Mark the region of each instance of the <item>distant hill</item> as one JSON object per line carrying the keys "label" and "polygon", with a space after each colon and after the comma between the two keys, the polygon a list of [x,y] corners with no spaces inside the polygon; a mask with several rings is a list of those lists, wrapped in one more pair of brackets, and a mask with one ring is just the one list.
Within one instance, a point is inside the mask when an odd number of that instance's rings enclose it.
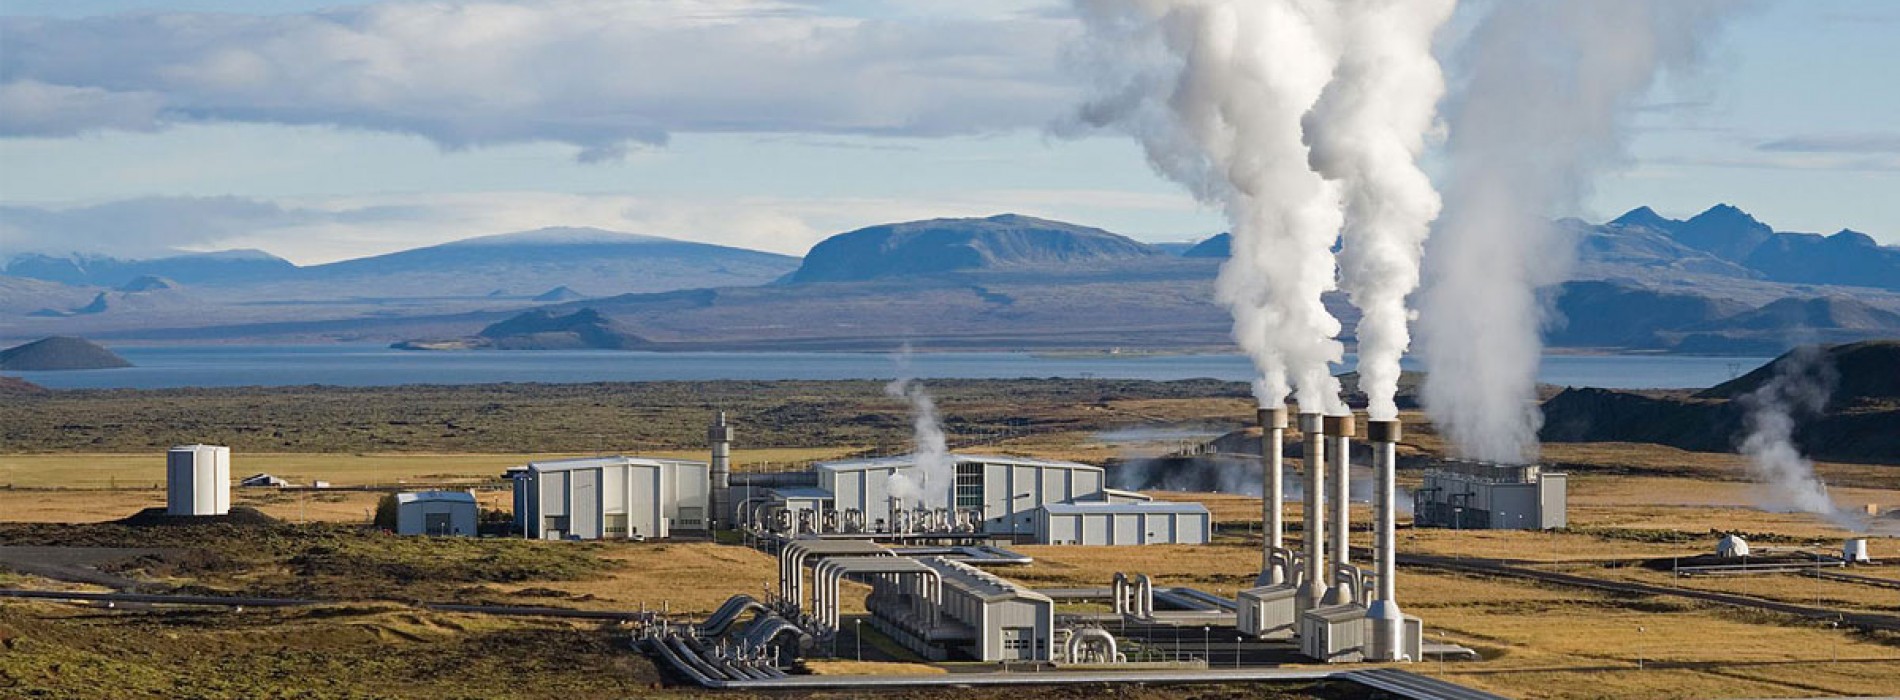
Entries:
{"label": "distant hill", "polygon": [[547,303],[555,303],[580,299],[585,297],[566,286],[560,286],[534,297],[532,301]]}
{"label": "distant hill", "polygon": [[1774,236],[1773,229],[1736,207],[1726,204],[1719,204],[1687,220],[1680,222],[1668,222],[1668,233],[1676,240],[1695,249],[1702,250],[1731,261],[1743,261],[1761,244]]}
{"label": "distant hill", "polygon": [[1169,256],[1163,250],[1099,229],[1011,214],[978,219],[939,219],[875,226],[832,236],[813,247],[797,271],[786,279],[792,283],[841,282],[1026,265],[1075,265]]}
{"label": "distant hill", "polygon": [[292,273],[298,268],[288,261],[257,250],[234,250],[210,253],[191,253],[146,260],[126,260],[108,256],[88,255],[53,256],[36,254],[18,256],[5,263],[4,272],[8,275],[81,286],[120,287],[144,277],[162,278],[188,284],[230,284],[275,279]]}
{"label": "distant hill", "polygon": [[148,292],[175,289],[177,285],[171,281],[161,277],[150,275],[143,275],[117,287],[117,291],[128,293]]}
{"label": "distant hill", "polygon": [[1660,291],[1600,281],[1580,281],[1563,284],[1555,296],[1558,325],[1547,332],[1547,342],[1557,346],[1580,347],[1609,347],[1639,349],[1666,347],[1670,342],[1661,336],[1662,332],[1709,322],[1746,311],[1748,307],[1737,302],[1689,293]]}
{"label": "distant hill", "polygon": [[[750,250],[587,228],[549,228],[477,238],[376,256],[305,267],[256,251],[235,251],[127,261],[109,257],[24,255],[5,263],[6,274],[16,277],[133,291],[127,285],[186,284],[203,296],[248,303],[264,300],[298,300],[483,297],[498,291],[524,298],[563,286],[595,295],[660,291],[707,286],[742,286],[766,284],[797,268],[798,258]],[[497,283],[510,285],[497,291]]]}
{"label": "distant hill", "polygon": [[1227,233],[1222,233],[1201,241],[1181,254],[1182,257],[1197,258],[1226,258],[1231,257],[1231,235]]}
{"label": "distant hill", "polygon": [[51,337],[0,351],[0,370],[15,371],[52,371],[102,369],[130,367],[131,363],[107,349],[84,339],[72,337]]}
{"label": "distant hill", "polygon": [[1855,231],[1843,230],[1830,236],[1802,233],[1778,233],[1758,246],[1743,260],[1747,266],[1764,274],[1768,279],[1785,282],[1862,286],[1900,289],[1900,248],[1880,246],[1871,236]]}
{"label": "distant hill", "polygon": [[[1544,425],[1539,437],[1546,442],[1649,442],[1698,451],[1728,452],[1734,449],[1743,427],[1744,409],[1733,400],[1758,389],[1790,358],[1785,355],[1746,375],[1693,395],[1580,388],[1567,389],[1543,404]],[[1839,375],[1826,414],[1801,424],[1795,437],[1805,453],[1824,459],[1892,463],[1900,459],[1900,371],[1900,341],[1885,340],[1829,346],[1824,355]]]}
{"label": "distant hill", "polygon": [[565,315],[549,309],[536,309],[487,326],[473,337],[439,340],[414,340],[395,343],[392,347],[411,350],[557,350],[590,349],[630,350],[648,347],[649,342],[591,308],[584,308]]}

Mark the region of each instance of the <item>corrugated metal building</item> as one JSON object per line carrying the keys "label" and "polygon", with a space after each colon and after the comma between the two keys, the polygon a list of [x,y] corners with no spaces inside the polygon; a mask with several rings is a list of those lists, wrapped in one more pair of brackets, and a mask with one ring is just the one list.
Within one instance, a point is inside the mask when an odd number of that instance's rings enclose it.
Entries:
{"label": "corrugated metal building", "polygon": [[1211,540],[1211,515],[1204,505],[1198,503],[1148,502],[1120,503],[1101,502],[1045,505],[1035,510],[1033,528],[1036,541],[1041,544],[1108,545],[1185,544],[1204,544]]}
{"label": "corrugated metal building", "polygon": [[230,509],[230,449],[224,446],[195,444],[170,448],[167,455],[167,514],[175,516],[212,516],[228,514]]}
{"label": "corrugated metal building", "polygon": [[464,491],[427,491],[396,494],[397,512],[396,533],[403,535],[459,536],[473,536],[477,535],[478,505],[473,493]]}
{"label": "corrugated metal building", "polygon": [[[1034,511],[1047,504],[1104,500],[1105,477],[1102,468],[1078,463],[1001,456],[953,454],[954,481],[942,502],[921,504],[926,508],[981,511],[984,531],[995,534],[1029,533],[1034,525]],[[868,526],[878,531],[890,524],[891,500],[887,484],[893,474],[902,474],[921,484],[924,476],[913,455],[884,458],[827,462],[815,466],[819,488],[833,495],[832,507],[841,510],[860,510]]]}
{"label": "corrugated metal building", "polygon": [[698,531],[706,530],[710,487],[707,462],[620,456],[538,461],[510,474],[515,475],[517,519],[528,537],[544,539],[590,539],[671,536],[674,529]]}
{"label": "corrugated metal building", "polygon": [[[917,561],[936,572],[941,581],[940,601],[934,615],[914,616],[909,592],[898,588],[896,579],[873,581],[873,593],[866,601],[876,627],[921,655],[938,660],[958,658],[981,661],[1049,661],[1054,635],[1054,600],[966,564],[937,557]],[[930,629],[920,629],[922,620],[931,620]]]}
{"label": "corrugated metal building", "polygon": [[1440,463],[1427,470],[1422,484],[1414,492],[1414,517],[1416,526],[1468,529],[1512,529],[1529,530],[1562,528],[1567,526],[1567,475],[1543,471],[1539,465],[1520,465],[1454,460]]}

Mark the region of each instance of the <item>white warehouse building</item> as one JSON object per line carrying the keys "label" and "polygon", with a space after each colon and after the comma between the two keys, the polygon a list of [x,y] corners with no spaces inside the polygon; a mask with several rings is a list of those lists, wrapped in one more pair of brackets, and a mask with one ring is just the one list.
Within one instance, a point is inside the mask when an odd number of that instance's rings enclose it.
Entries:
{"label": "white warehouse building", "polygon": [[172,447],[167,454],[167,514],[174,516],[213,516],[228,515],[230,508],[230,448],[223,446],[196,444]]}
{"label": "white warehouse building", "polygon": [[1046,544],[1095,545],[1204,544],[1211,540],[1211,515],[1205,506],[1199,503],[1155,502],[1121,503],[1080,503],[1048,504],[1034,512],[1034,528],[1036,542]]}
{"label": "white warehouse building", "polygon": [[396,533],[402,535],[461,536],[477,536],[478,506],[473,493],[464,491],[425,491],[421,492],[398,493],[395,497],[397,505],[397,518]]}
{"label": "white warehouse building", "polygon": [[[1109,500],[1103,468],[1077,463],[1002,456],[952,454],[954,480],[941,502],[923,503],[924,508],[981,511],[983,532],[995,534],[1030,533],[1034,526],[1034,512],[1047,504]],[[829,462],[816,464],[817,488],[832,495],[831,508],[842,511],[856,510],[862,513],[866,525],[881,530],[891,519],[892,504],[888,483],[893,474],[901,474],[918,483],[925,481],[914,454],[894,457]]]}
{"label": "white warehouse building", "polygon": [[535,462],[512,472],[515,477],[515,504],[517,521],[529,538],[566,539],[662,538],[671,536],[674,530],[706,531],[710,490],[708,464],[704,462],[624,456],[609,456]]}

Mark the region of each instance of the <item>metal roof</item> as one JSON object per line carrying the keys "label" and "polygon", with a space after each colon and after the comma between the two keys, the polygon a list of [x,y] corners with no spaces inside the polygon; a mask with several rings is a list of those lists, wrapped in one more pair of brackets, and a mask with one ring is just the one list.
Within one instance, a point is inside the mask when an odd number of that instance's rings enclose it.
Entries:
{"label": "metal roof", "polygon": [[1009,599],[1024,599],[1053,602],[1049,597],[1013,583],[970,565],[943,558],[932,558],[919,561],[926,566],[937,571],[946,587],[958,589],[986,601]]}
{"label": "metal roof", "polygon": [[472,492],[462,491],[425,491],[421,492],[406,492],[396,494],[396,499],[399,504],[406,504],[416,502],[451,502],[475,504],[476,500]]}
{"label": "metal roof", "polygon": [[1167,514],[1208,514],[1208,510],[1203,504],[1194,502],[1146,502],[1130,503],[1081,502],[1077,503],[1055,503],[1039,507],[1053,515],[1084,514],[1152,513]]}
{"label": "metal roof", "polygon": [[[954,463],[968,463],[1001,464],[1017,466],[1029,466],[1102,472],[1102,467],[1073,462],[1010,456],[957,453],[948,456]],[[814,465],[814,470],[831,471],[857,471],[887,469],[903,469],[915,466],[917,460],[914,454],[824,462]]]}
{"label": "metal roof", "polygon": [[771,488],[770,492],[784,499],[807,499],[832,500],[836,497],[832,492],[814,487],[785,487],[783,488]]}
{"label": "metal roof", "polygon": [[526,465],[528,470],[536,473],[600,468],[618,466],[661,467],[670,465],[706,467],[707,463],[698,461],[615,455],[613,456],[585,457],[532,462]]}

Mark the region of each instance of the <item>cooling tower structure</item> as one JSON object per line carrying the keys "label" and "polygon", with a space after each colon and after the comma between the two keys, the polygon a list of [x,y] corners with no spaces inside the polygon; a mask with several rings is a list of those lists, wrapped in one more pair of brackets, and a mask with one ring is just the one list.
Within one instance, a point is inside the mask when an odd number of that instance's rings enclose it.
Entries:
{"label": "cooling tower structure", "polygon": [[1322,423],[1326,445],[1326,457],[1320,463],[1329,465],[1331,471],[1333,516],[1330,534],[1332,561],[1330,571],[1336,574],[1322,601],[1326,606],[1355,603],[1355,587],[1337,578],[1346,576],[1351,571],[1350,532],[1350,460],[1351,456],[1350,441],[1356,432],[1356,421],[1351,413],[1325,416]]}
{"label": "cooling tower structure", "polygon": [[215,516],[228,515],[230,508],[230,452],[229,447],[197,444],[172,447],[167,454],[167,514],[173,516]]}
{"label": "cooling tower structure", "polygon": [[730,447],[732,439],[732,429],[727,423],[725,411],[718,411],[708,430],[708,439],[711,449],[711,459],[708,473],[710,484],[708,511],[711,522],[708,529],[712,531],[729,528],[733,517],[733,504],[730,499]]}
{"label": "cooling tower structure", "polygon": [[1326,439],[1323,428],[1323,416],[1318,413],[1300,413],[1298,419],[1304,442],[1303,467],[1305,472],[1304,493],[1304,519],[1303,536],[1305,553],[1302,580],[1295,596],[1295,607],[1299,614],[1320,606],[1328,591],[1325,540]]}
{"label": "cooling tower structure", "polygon": [[1375,511],[1374,542],[1376,592],[1368,607],[1367,617],[1372,627],[1366,657],[1370,661],[1417,660],[1407,654],[1403,638],[1406,622],[1396,599],[1396,445],[1402,434],[1401,422],[1395,420],[1383,421],[1376,420],[1368,422],[1367,439],[1372,449]]}

